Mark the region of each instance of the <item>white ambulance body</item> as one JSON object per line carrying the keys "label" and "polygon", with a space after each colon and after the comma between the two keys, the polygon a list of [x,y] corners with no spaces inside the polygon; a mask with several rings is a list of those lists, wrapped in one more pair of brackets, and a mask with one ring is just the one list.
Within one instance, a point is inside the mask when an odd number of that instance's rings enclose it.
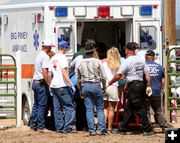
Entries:
{"label": "white ambulance body", "polygon": [[47,38],[57,45],[58,40],[67,40],[71,48],[67,54],[68,59],[71,59],[74,53],[77,52],[77,45],[83,45],[86,39],[93,39],[98,43],[99,47],[100,57],[104,58],[103,54],[113,45],[118,48],[124,57],[124,47],[126,43],[133,41],[139,43],[142,49],[141,52],[143,57],[147,49],[153,49],[157,55],[156,60],[160,63],[162,63],[162,30],[161,25],[162,7],[161,0],[148,0],[144,1],[140,0],[118,0],[114,1],[94,1],[72,2],[50,2],[42,3],[24,4],[14,5],[0,6],[0,54],[11,54],[17,59],[17,51],[21,51],[22,75],[22,89],[23,111],[23,118],[26,124],[33,106],[33,93],[31,89],[32,79],[34,71],[34,61],[36,56],[41,49],[41,41]]}

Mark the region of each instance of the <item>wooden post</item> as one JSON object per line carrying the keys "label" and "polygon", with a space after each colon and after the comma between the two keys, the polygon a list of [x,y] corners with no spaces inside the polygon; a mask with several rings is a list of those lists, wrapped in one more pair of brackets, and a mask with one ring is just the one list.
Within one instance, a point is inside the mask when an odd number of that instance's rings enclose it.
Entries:
{"label": "wooden post", "polygon": [[167,56],[167,52],[169,48],[169,45],[175,45],[176,41],[176,19],[175,21],[176,13],[176,0],[164,0],[164,7],[165,5],[164,14],[164,24],[165,28],[164,26],[165,32],[165,59],[164,57],[165,63],[164,61],[165,65],[165,115],[168,122],[169,124],[170,120],[170,111],[166,108],[168,108],[168,96],[167,98],[168,92],[168,79],[169,81],[168,77],[167,72],[168,74]]}

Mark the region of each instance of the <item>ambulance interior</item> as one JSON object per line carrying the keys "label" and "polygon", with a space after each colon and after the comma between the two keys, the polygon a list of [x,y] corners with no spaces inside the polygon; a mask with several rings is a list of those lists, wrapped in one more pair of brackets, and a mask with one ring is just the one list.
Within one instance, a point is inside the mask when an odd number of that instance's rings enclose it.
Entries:
{"label": "ambulance interior", "polygon": [[106,54],[107,50],[113,46],[117,47],[118,48],[121,55],[122,56],[124,57],[125,56],[124,51],[124,47],[126,42],[126,22],[124,21],[104,21],[102,22],[78,22],[77,25],[77,38],[78,44],[79,44],[83,47],[87,39],[91,39],[95,40],[97,47],[97,49],[99,56],[100,59],[106,58]]}

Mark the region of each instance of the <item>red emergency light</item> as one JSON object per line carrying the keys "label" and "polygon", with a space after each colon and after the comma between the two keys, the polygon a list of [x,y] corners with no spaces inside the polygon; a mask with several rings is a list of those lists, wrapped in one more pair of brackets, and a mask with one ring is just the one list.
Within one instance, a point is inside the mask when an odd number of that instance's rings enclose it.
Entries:
{"label": "red emergency light", "polygon": [[98,17],[104,18],[109,17],[110,17],[110,10],[109,6],[102,6],[98,7]]}
{"label": "red emergency light", "polygon": [[54,8],[53,6],[49,6],[49,10],[51,11],[55,9]]}
{"label": "red emergency light", "polygon": [[44,16],[40,13],[38,13],[37,16],[37,23],[43,23],[44,21]]}
{"label": "red emergency light", "polygon": [[158,5],[153,5],[153,8],[156,9],[158,8]]}

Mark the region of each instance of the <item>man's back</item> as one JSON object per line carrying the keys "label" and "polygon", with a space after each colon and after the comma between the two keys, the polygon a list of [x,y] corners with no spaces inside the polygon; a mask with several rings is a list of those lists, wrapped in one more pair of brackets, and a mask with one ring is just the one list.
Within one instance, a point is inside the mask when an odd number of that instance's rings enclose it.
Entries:
{"label": "man's back", "polygon": [[143,81],[143,74],[148,71],[147,64],[146,66],[145,62],[142,61],[138,56],[134,55],[135,56],[131,56],[127,58],[123,64],[122,64],[120,69],[119,72],[120,73],[124,74],[126,78],[127,83],[128,83],[135,80]]}
{"label": "man's back", "polygon": [[156,95],[160,95],[161,89],[162,80],[164,77],[164,72],[163,67],[159,64],[153,61],[148,61],[147,64],[149,68],[150,72],[151,83],[151,87],[153,91],[153,95],[156,96]]}
{"label": "man's back", "polygon": [[79,66],[78,67],[79,71],[81,74],[81,80],[83,80],[83,82],[100,82],[100,81],[105,79],[106,78],[104,70],[102,66],[102,64],[100,60],[93,58],[86,58],[88,59],[83,59]]}

